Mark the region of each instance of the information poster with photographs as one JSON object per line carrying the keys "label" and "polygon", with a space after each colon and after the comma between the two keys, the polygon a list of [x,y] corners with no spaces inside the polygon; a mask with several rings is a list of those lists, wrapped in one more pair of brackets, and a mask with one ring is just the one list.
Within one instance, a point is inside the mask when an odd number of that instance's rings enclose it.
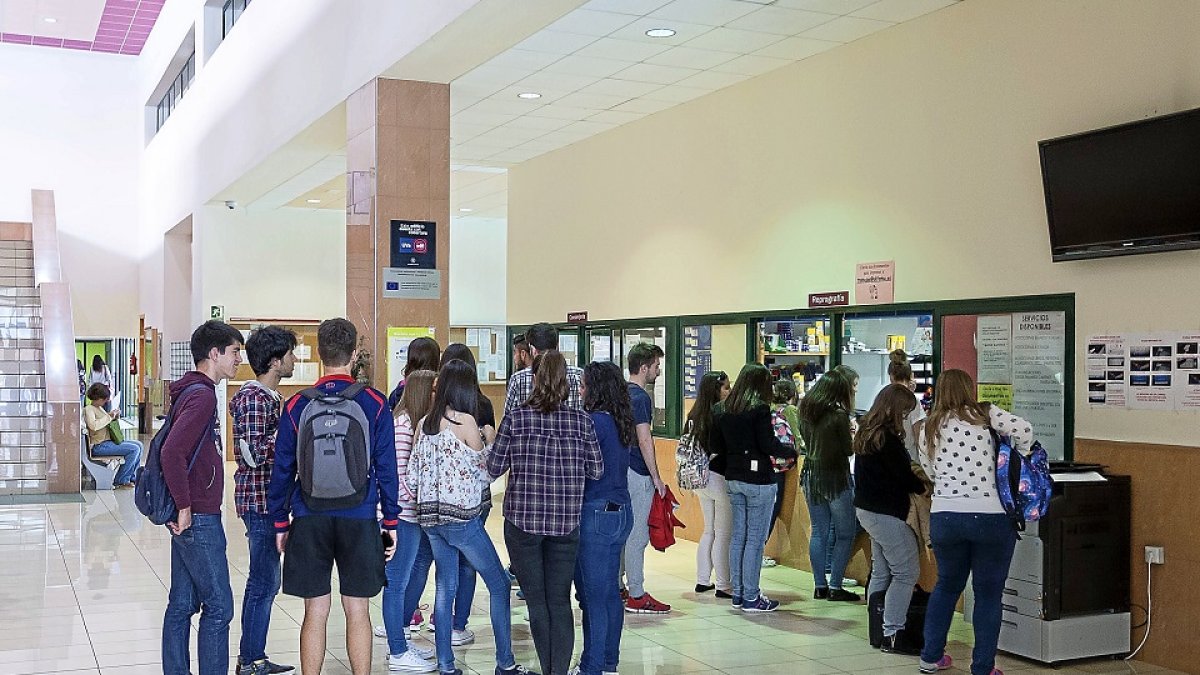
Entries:
{"label": "information poster with photographs", "polygon": [[1093,336],[1087,341],[1088,400],[1091,405],[1142,410],[1200,410],[1200,333],[1161,333]]}

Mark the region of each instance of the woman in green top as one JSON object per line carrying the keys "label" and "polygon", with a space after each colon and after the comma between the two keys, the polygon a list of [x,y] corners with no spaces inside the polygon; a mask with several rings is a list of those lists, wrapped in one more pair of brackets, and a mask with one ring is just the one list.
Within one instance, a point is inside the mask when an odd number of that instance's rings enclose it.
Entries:
{"label": "woman in green top", "polygon": [[809,553],[815,584],[814,598],[836,601],[859,601],[859,596],[842,588],[845,570],[850,558],[857,529],[851,483],[849,458],[852,454],[851,414],[858,377],[854,371],[845,367],[840,367],[821,377],[799,405],[799,415],[802,438],[808,453],[800,478],[812,526]]}

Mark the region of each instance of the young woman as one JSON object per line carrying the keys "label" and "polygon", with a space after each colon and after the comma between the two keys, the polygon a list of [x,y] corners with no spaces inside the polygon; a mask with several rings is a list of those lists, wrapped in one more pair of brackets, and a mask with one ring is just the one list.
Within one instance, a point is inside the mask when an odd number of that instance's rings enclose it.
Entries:
{"label": "young woman", "polygon": [[585,367],[581,392],[585,409],[591,417],[603,458],[603,475],[598,479],[585,482],[579,529],[579,545],[575,574],[575,583],[580,595],[584,644],[579,666],[579,675],[601,675],[606,672],[617,672],[624,611],[619,589],[622,550],[632,529],[631,502],[628,485],[629,448],[637,444],[632,405],[621,368],[611,362],[592,362]]}
{"label": "young woman", "polygon": [[851,420],[857,377],[851,369],[840,366],[821,377],[801,402],[799,413],[801,434],[807,455],[800,479],[810,517],[811,527],[809,554],[814,577],[814,599],[857,602],[861,597],[842,588],[845,569],[848,564],[857,530],[850,477],[849,458],[852,453]]}
{"label": "young woman", "polygon": [[[481,490],[490,481],[483,469],[484,451],[480,431],[472,412],[476,410],[477,375],[473,368],[458,359],[447,363],[438,374],[433,405],[419,425],[418,439],[409,460],[405,483],[414,498],[418,521],[428,537],[437,566],[435,612],[450,617],[458,583],[460,555],[479,572],[489,590],[491,622],[495,638],[497,673],[508,675],[527,672],[516,663],[512,652],[509,579],[489,538],[483,528]],[[436,624],[435,642],[438,670],[444,673],[456,673],[451,621]]]}
{"label": "young woman", "polygon": [[441,349],[437,342],[431,338],[421,337],[415,339],[409,344],[406,363],[401,380],[397,384],[389,396],[388,403],[390,408],[395,409],[402,395],[407,375],[418,370],[438,371]]}
{"label": "young woman", "polygon": [[878,394],[871,409],[864,418],[853,444],[856,457],[854,471],[855,480],[854,503],[858,519],[872,539],[872,571],[867,597],[885,592],[883,620],[884,638],[881,651],[915,655],[920,652],[911,648],[913,641],[903,631],[912,594],[920,574],[918,539],[906,521],[910,505],[910,495],[924,493],[924,483],[913,473],[904,440],[909,431],[905,420],[917,402],[911,391],[903,384],[890,384]]}
{"label": "young woman", "polygon": [[604,461],[591,417],[584,411],[566,406],[569,390],[565,358],[556,350],[547,350],[536,355],[533,366],[533,391],[528,401],[505,416],[486,466],[493,479],[510,472],[504,504],[504,535],[513,570],[524,593],[530,616],[530,628],[543,673],[565,675],[570,665],[574,640],[574,623],[570,595],[580,538],[580,518],[586,479],[598,480],[604,475]]}
{"label": "young woman", "polygon": [[[730,582],[729,553],[731,537],[732,511],[725,477],[710,465],[709,480],[706,487],[695,492],[700,502],[705,527],[697,549],[697,576],[696,593],[703,593],[715,589],[717,598],[729,599],[733,597]],[[719,406],[730,394],[729,378],[724,371],[710,371],[703,376],[699,385],[696,400],[687,417],[694,440],[711,456],[712,444],[710,438],[714,429],[713,417]]]}
{"label": "young woman", "polygon": [[763,556],[776,490],[774,466],[777,459],[794,459],[797,455],[795,449],[778,442],[771,422],[772,378],[770,372],[761,364],[747,364],[741,371],[729,396],[714,419],[715,430],[710,436],[715,464],[726,480],[733,518],[730,551],[730,569],[733,606],[745,612],[770,612],[778,609],[779,603],[762,594],[759,585]]}
{"label": "young woman", "polygon": [[[891,383],[903,385],[911,392],[915,391],[916,385],[913,371],[906,354],[903,350],[895,350],[889,354],[889,363],[887,371]],[[919,453],[917,442],[920,422],[925,419],[925,410],[918,402],[905,418],[905,446],[912,461],[918,461]],[[913,397],[916,402],[915,392]]]}
{"label": "young woman", "polygon": [[427,415],[433,402],[433,390],[436,373],[429,370],[418,370],[408,374],[405,388],[398,405],[395,420],[395,442],[400,489],[399,500],[401,511],[397,534],[396,551],[385,567],[388,582],[383,592],[382,606],[385,631],[388,643],[388,665],[390,670],[402,672],[432,672],[438,667],[428,660],[435,655],[432,650],[423,649],[407,643],[407,627],[416,605],[415,599],[408,605],[408,589],[419,550],[429,548],[428,538],[418,524],[415,497],[407,485],[408,469],[417,423]]}
{"label": "young woman", "polygon": [[100,383],[94,383],[86,391],[90,404],[83,409],[92,455],[99,457],[115,456],[124,458],[124,462],[114,478],[114,488],[133,488],[136,470],[140,465],[144,450],[143,444],[135,439],[127,439],[119,445],[113,441],[108,426],[120,416],[119,411],[107,412],[110,395],[109,387]]}
{"label": "young woman", "polygon": [[953,660],[944,651],[954,608],[970,573],[975,599],[973,614],[974,646],[971,672],[975,675],[1000,673],[993,667],[1001,622],[1001,596],[1017,538],[1012,522],[1005,513],[999,499],[995,474],[996,449],[991,430],[1010,437],[1016,450],[1026,453],[1033,442],[1031,423],[996,406],[976,401],[976,385],[966,372],[952,369],[940,374],[933,408],[920,433],[921,464],[934,483],[931,531],[935,558],[938,564],[938,577],[927,611],[920,671],[926,674],[950,668]]}
{"label": "young woman", "polygon": [[91,369],[88,375],[88,385],[101,384],[108,388],[110,393],[102,408],[106,411],[110,410],[112,393],[114,386],[114,379],[111,371],[101,356],[98,354],[93,357]]}
{"label": "young woman", "polygon": [[[772,410],[776,419],[781,420],[788,426],[782,430],[777,423],[775,428],[777,437],[784,435],[790,435],[794,446],[799,433],[797,398],[797,389],[791,377],[786,377],[775,382],[773,386],[773,401]],[[771,523],[768,533],[768,539],[775,526],[782,509],[786,479],[792,466],[777,466],[775,472],[777,491],[771,517]],[[773,567],[778,563],[772,558],[764,557],[763,563],[765,567]]]}

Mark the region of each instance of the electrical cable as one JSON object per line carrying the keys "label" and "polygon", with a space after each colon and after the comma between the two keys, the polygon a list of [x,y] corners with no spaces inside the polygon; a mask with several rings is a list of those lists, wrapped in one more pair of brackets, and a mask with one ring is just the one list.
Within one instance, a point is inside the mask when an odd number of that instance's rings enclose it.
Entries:
{"label": "electrical cable", "polygon": [[1151,629],[1152,607],[1151,585],[1152,581],[1152,563],[1147,560],[1147,603],[1146,608],[1147,612],[1146,625],[1146,630],[1143,639],[1137,648],[1124,659],[1127,661],[1132,660],[1142,649],[1145,645],[1150,634]]}
{"label": "electrical cable", "polygon": [[[1145,627],[1148,621],[1144,620],[1130,627],[1131,631],[1139,629]],[[1135,603],[1130,603],[1131,610],[1133,608],[1140,609],[1143,613],[1147,612],[1146,608],[1139,604]]]}

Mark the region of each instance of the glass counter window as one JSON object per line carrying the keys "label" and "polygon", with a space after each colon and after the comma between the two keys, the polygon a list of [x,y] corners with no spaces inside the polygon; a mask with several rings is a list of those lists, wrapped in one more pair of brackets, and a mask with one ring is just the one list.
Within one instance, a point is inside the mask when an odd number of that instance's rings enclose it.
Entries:
{"label": "glass counter window", "polygon": [[682,327],[683,343],[683,403],[681,413],[681,428],[697,398],[700,383],[704,375],[711,371],[723,371],[733,381],[746,363],[747,323],[693,325]]}
{"label": "glass counter window", "polygon": [[829,367],[829,359],[831,332],[831,323],[828,317],[811,317],[807,318],[768,319],[758,323],[757,346],[758,361],[770,369],[775,378],[792,377],[806,392]]}
{"label": "glass counter window", "polygon": [[932,382],[933,319],[931,314],[917,313],[846,317],[843,323],[843,333],[841,363],[855,370],[860,377],[854,407],[863,412],[870,408],[876,396],[890,381],[888,370],[892,351],[904,350],[913,369],[918,395],[923,394]]}

